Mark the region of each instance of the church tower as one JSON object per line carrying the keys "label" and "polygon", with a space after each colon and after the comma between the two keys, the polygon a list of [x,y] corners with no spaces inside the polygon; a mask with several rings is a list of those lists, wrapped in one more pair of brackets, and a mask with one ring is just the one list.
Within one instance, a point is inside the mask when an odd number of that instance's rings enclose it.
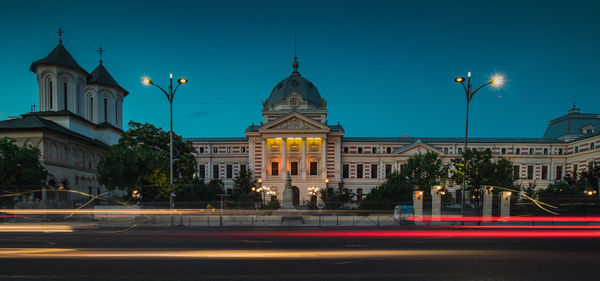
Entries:
{"label": "church tower", "polygon": [[97,124],[107,124],[122,129],[122,106],[124,98],[128,93],[115,80],[104,66],[102,59],[103,48],[101,47],[97,50],[100,55],[99,65],[93,70],[88,80],[85,88],[86,112],[89,120]]}
{"label": "church tower", "polygon": [[39,109],[43,112],[51,111],[56,112],[70,112],[75,114],[82,115],[83,110],[84,92],[87,78],[89,75],[77,62],[67,50],[63,44],[62,39],[63,30],[59,29],[59,44],[45,57],[32,63],[29,70],[36,73],[39,89]]}

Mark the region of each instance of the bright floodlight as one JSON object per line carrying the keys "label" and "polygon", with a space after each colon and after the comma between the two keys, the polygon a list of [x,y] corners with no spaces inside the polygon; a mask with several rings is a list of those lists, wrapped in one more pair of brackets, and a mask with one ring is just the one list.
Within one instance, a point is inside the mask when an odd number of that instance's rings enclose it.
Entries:
{"label": "bright floodlight", "polygon": [[466,78],[461,77],[457,77],[453,80],[458,83],[462,83],[465,79]]}
{"label": "bright floodlight", "polygon": [[502,76],[494,76],[491,81],[491,84],[495,86],[500,86],[502,85],[504,81]]}
{"label": "bright floodlight", "polygon": [[180,78],[179,80],[178,78],[178,83],[181,84],[186,84],[187,83],[187,79],[185,78]]}
{"label": "bright floodlight", "polygon": [[145,77],[143,78],[142,79],[142,83],[147,85],[152,84],[152,81],[149,79],[151,78]]}

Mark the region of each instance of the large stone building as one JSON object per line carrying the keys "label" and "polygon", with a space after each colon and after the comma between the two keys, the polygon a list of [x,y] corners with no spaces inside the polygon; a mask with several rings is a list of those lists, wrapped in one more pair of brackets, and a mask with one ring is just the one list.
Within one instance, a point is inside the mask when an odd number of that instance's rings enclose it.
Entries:
{"label": "large stone building", "polygon": [[[276,85],[267,100],[262,103],[263,122],[250,125],[245,132],[245,137],[233,138],[187,138],[195,147],[199,176],[206,179],[222,179],[229,190],[233,184],[233,179],[240,170],[248,169],[267,186],[274,190],[281,201],[287,172],[291,175],[293,182],[294,204],[305,204],[308,200],[308,188],[313,187],[335,187],[341,181],[357,195],[357,200],[384,181],[387,174],[400,170],[411,155],[428,151],[436,152],[444,163],[450,163],[451,159],[458,157],[464,146],[464,138],[403,137],[344,137],[345,131],[340,124],[327,124],[327,103],[313,83],[299,74],[297,61],[295,57],[292,74]],[[566,115],[551,121],[542,138],[469,138],[469,149],[490,149],[494,155],[509,158],[514,164],[514,176],[523,183],[534,182],[542,188],[570,173],[585,171],[591,163],[600,162],[600,114],[583,114],[574,106]]]}
{"label": "large stone building", "polygon": [[[31,112],[0,122],[0,137],[11,137],[19,144],[30,144],[40,149],[43,164],[51,175],[48,184],[51,188],[64,188],[98,195],[106,190],[96,181],[96,167],[102,154],[106,152],[110,145],[117,143],[122,131],[122,106],[124,98],[129,93],[117,83],[104,66],[101,59],[97,67],[90,73],[83,69],[71,55],[60,40],[58,45],[45,57],[32,63],[30,69],[36,75],[39,92],[39,111],[32,110]],[[84,200],[84,197],[69,196],[73,199]]]}

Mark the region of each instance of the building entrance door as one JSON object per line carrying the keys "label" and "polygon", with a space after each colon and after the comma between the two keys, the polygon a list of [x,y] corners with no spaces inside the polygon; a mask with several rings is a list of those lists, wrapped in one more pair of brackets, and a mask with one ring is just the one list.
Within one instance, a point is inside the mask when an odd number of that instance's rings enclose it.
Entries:
{"label": "building entrance door", "polygon": [[292,202],[294,207],[298,207],[300,204],[300,195],[299,188],[296,186],[292,186]]}

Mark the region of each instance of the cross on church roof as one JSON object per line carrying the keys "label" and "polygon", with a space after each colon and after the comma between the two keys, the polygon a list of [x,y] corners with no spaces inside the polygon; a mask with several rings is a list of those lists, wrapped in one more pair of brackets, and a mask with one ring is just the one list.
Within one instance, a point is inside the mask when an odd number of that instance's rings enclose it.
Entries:
{"label": "cross on church roof", "polygon": [[60,27],[57,32],[57,33],[59,36],[59,42],[61,45],[63,41],[62,40],[62,35],[64,32]]}
{"label": "cross on church roof", "polygon": [[100,58],[99,63],[102,64],[102,56],[105,51],[105,49],[104,48],[100,46],[97,50],[96,52],[99,54]]}

